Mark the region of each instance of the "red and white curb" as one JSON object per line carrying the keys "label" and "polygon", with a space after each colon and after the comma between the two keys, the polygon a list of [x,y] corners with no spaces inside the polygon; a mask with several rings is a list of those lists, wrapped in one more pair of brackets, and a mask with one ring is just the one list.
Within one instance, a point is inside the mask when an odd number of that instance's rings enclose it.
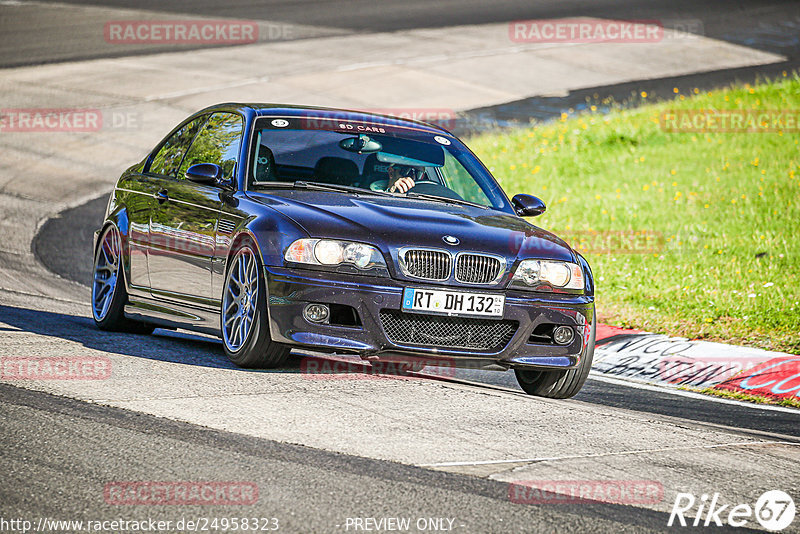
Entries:
{"label": "red and white curb", "polygon": [[633,330],[622,329],[605,325],[597,325],[596,346],[592,370],[595,374],[638,382],[671,387],[689,386],[696,388],[709,388],[732,391],[779,399],[789,399],[800,400],[800,356],[751,348],[698,340],[691,340]]}

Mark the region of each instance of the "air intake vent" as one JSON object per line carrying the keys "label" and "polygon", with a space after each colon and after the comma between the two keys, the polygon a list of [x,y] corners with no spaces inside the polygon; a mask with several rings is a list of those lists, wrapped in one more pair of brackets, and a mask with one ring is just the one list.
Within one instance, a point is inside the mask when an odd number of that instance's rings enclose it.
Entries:
{"label": "air intake vent", "polygon": [[474,284],[487,284],[496,282],[501,274],[505,262],[497,257],[466,253],[458,255],[456,264],[455,277],[458,282]]}
{"label": "air intake vent", "polygon": [[228,220],[220,219],[218,223],[218,234],[230,235],[236,227],[236,223],[232,221]]}
{"label": "air intake vent", "polygon": [[518,327],[518,322],[506,320],[494,320],[471,318],[462,318],[417,314],[409,314],[394,310],[382,310],[380,316],[383,327],[389,339],[395,343],[421,345],[435,347],[445,347],[495,352],[503,349],[513,337]]}
{"label": "air intake vent", "polygon": [[451,269],[451,255],[445,251],[425,249],[410,249],[401,252],[400,258],[401,268],[406,275],[416,278],[435,281],[442,281],[446,280],[450,277]]}

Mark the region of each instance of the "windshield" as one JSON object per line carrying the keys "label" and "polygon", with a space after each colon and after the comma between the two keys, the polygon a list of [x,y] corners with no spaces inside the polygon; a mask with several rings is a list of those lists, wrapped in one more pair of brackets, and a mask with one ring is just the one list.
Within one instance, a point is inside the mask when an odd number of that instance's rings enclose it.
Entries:
{"label": "windshield", "polygon": [[260,119],[256,126],[253,143],[254,156],[250,171],[249,188],[254,190],[273,188],[296,182],[312,182],[348,187],[339,189],[346,193],[348,188],[378,192],[387,192],[399,197],[418,198],[444,202],[477,204],[484,207],[508,210],[508,202],[501,189],[476,158],[455,138],[418,130],[357,122],[357,128],[347,129],[354,124],[305,118]]}

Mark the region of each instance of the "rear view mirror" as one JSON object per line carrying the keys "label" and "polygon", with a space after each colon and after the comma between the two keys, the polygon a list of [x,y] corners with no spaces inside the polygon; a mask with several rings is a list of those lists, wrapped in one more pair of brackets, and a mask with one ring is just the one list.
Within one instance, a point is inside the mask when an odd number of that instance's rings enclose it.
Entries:
{"label": "rear view mirror", "polygon": [[537,197],[526,194],[518,194],[513,197],[512,204],[517,215],[522,217],[529,216],[538,216],[545,212],[546,208],[545,203]]}
{"label": "rear view mirror", "polygon": [[381,150],[382,146],[378,141],[372,139],[364,134],[360,134],[358,137],[346,138],[339,142],[339,146],[345,150],[361,154],[366,153],[372,153]]}
{"label": "rear view mirror", "polygon": [[185,173],[186,178],[191,181],[202,184],[216,184],[222,176],[223,172],[221,167],[219,165],[211,163],[199,163],[190,166]]}

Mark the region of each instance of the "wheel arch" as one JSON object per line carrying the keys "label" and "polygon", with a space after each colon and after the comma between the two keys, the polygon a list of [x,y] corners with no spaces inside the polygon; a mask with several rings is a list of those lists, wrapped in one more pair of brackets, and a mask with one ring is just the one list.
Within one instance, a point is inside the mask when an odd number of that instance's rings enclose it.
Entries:
{"label": "wheel arch", "polygon": [[[94,262],[97,252],[97,248],[100,242],[102,236],[110,226],[115,226],[119,232],[121,241],[123,274],[123,278],[126,290],[130,291],[129,281],[130,277],[129,229],[130,225],[126,206],[117,203],[115,209],[107,214],[100,228],[95,234],[95,236],[92,253],[92,261]],[[115,191],[110,194],[115,196]],[[109,208],[112,205],[110,201]]]}

